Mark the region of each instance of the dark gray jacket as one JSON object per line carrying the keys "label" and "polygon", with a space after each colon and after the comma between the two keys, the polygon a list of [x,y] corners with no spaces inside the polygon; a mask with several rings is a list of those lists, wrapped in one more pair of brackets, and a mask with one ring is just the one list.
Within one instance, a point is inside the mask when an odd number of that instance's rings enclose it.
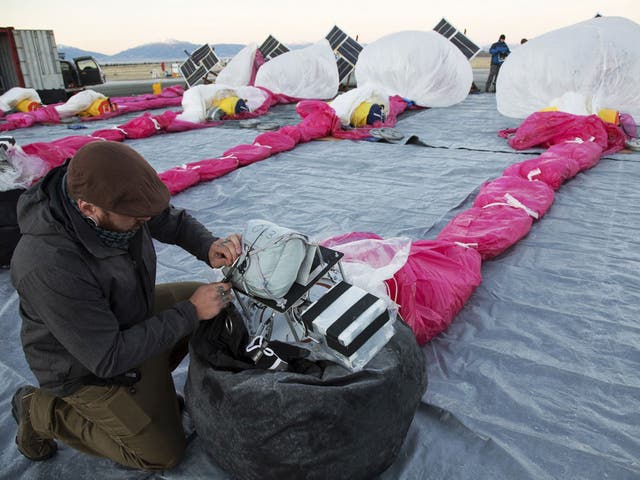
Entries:
{"label": "dark gray jacket", "polygon": [[162,242],[180,246],[203,261],[207,261],[209,247],[215,239],[207,229],[184,211],[170,207],[141,228],[131,240],[128,250],[108,247],[101,242],[96,233],[73,207],[62,190],[62,179],[66,171],[65,165],[50,171],[44,179],[22,195],[18,204],[18,219],[22,235],[11,261],[11,279],[20,296],[20,314],[23,320],[21,334],[25,356],[40,385],[61,396],[68,395],[96,378],[105,379],[119,375],[138,366],[147,359],[171,348],[178,340],[191,333],[198,323],[195,307],[186,300],[165,311],[153,316],[156,258],[152,237]]}

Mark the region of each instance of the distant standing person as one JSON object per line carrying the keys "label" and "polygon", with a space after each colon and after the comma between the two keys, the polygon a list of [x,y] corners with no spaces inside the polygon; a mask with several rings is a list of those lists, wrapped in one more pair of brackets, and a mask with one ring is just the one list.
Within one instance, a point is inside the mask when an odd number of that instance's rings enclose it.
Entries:
{"label": "distant standing person", "polygon": [[488,92],[493,83],[494,91],[495,91],[495,86],[500,68],[506,57],[511,53],[505,41],[506,38],[504,34],[501,34],[498,41],[491,45],[489,52],[491,53],[491,62],[489,74],[484,91]]}
{"label": "distant standing person", "polygon": [[167,75],[165,67],[165,62],[161,62],[161,66],[162,76],[164,77],[168,76]]}

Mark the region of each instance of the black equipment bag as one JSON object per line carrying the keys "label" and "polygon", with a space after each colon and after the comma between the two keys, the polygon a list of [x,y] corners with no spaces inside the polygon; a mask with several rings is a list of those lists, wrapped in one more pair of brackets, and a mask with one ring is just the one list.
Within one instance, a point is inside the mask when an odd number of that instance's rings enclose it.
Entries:
{"label": "black equipment bag", "polygon": [[233,308],[231,314],[232,333],[227,329],[222,315],[211,321],[201,323],[191,340],[189,373],[185,389],[186,404],[205,450],[215,462],[235,478],[246,480],[295,478],[314,479],[371,479],[388,468],[398,454],[427,384],[425,359],[410,328],[401,321],[397,322],[396,333],[387,345],[360,371],[354,373],[335,363],[326,361],[313,361],[294,355],[288,358],[288,371],[260,370],[244,355],[243,348],[247,340],[246,328]]}

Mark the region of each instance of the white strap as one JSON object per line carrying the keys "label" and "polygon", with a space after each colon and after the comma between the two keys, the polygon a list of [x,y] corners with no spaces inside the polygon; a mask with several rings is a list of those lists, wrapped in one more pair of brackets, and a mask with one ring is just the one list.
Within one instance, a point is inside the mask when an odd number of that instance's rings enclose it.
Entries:
{"label": "white strap", "polygon": [[466,243],[456,241],[455,244],[464,248],[478,248],[478,242]]}
{"label": "white strap", "polygon": [[252,341],[251,340],[245,349],[247,353],[249,353],[257,349],[261,350],[262,354],[268,357],[272,357],[275,356],[276,358],[275,362],[268,368],[273,370],[283,363],[282,359],[279,358],[271,348],[262,346],[264,339],[263,335],[256,336]]}
{"label": "white strap", "polygon": [[160,125],[156,119],[152,117],[150,117],[150,119],[153,123],[156,130],[161,130],[161,126]]}
{"label": "white strap", "polygon": [[262,347],[263,339],[264,341],[264,336],[262,335],[258,335],[249,342],[245,349],[246,352],[248,353],[254,350],[259,349]]}
{"label": "white strap", "polygon": [[453,242],[457,245],[466,248],[472,248],[477,249],[478,247],[478,243],[476,242],[467,243],[459,242],[455,241],[457,242]]}
{"label": "white strap", "polygon": [[482,207],[483,208],[494,206],[502,205],[504,206],[508,206],[521,209],[525,211],[528,215],[538,220],[538,213],[523,204],[510,194],[506,193],[504,196],[507,202],[496,202],[488,204]]}
{"label": "white strap", "polygon": [[535,178],[534,177],[541,174],[541,170],[538,168],[532,170],[528,173],[527,178],[530,182],[531,181]]}
{"label": "white strap", "polygon": [[523,209],[527,214],[537,220],[539,216],[537,212],[529,208],[514,197],[510,193],[506,193],[505,196],[508,204],[514,207]]}

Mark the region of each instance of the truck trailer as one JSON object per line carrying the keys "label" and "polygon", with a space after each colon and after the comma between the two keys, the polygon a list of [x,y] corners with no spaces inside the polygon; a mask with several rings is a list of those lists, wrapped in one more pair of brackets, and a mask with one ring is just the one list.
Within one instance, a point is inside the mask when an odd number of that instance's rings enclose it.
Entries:
{"label": "truck trailer", "polygon": [[72,95],[87,86],[105,83],[105,78],[99,65],[93,57],[89,56],[78,57],[73,59],[64,59],[59,56],[53,30],[18,30],[11,27],[0,27],[0,95],[14,87],[32,88],[36,90],[44,104],[64,102]]}

